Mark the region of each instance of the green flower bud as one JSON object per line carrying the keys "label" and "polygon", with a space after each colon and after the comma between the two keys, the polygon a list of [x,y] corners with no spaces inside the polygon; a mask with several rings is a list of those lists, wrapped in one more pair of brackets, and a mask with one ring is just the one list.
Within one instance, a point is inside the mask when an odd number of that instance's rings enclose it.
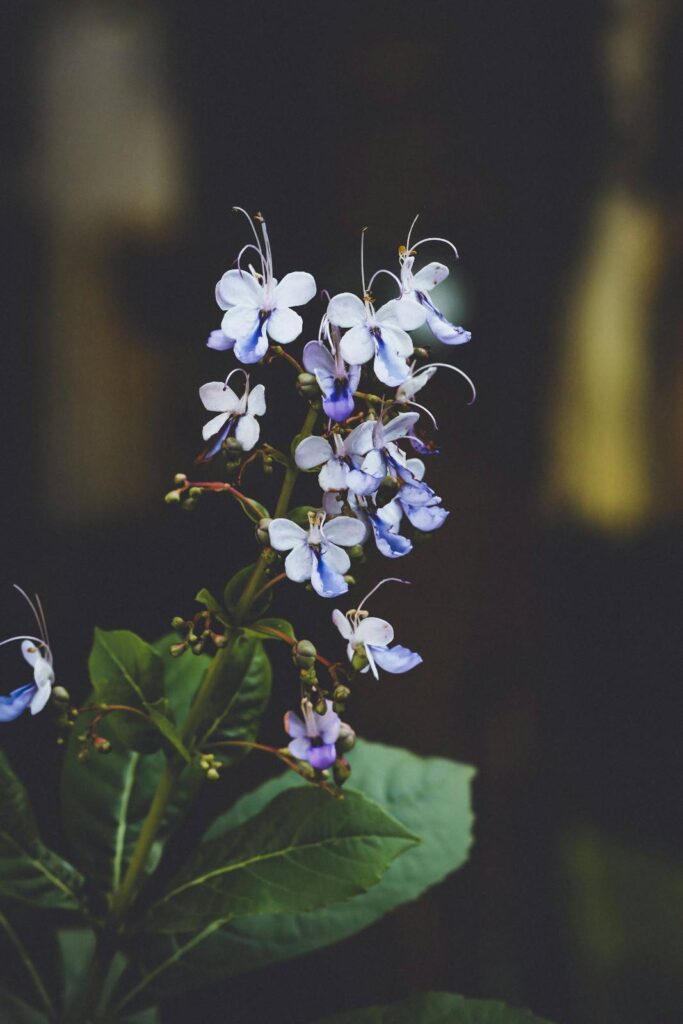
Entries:
{"label": "green flower bud", "polygon": [[355,585],[356,581],[354,577],[351,575],[346,574],[343,578],[348,585],[351,586]]}
{"label": "green flower bud", "polygon": [[272,519],[263,517],[265,518],[260,519],[256,527],[256,538],[261,545],[266,546],[270,543],[269,532],[269,527]]}
{"label": "green flower bud", "polygon": [[347,549],[347,553],[352,560],[356,560],[364,558],[365,553],[364,550],[363,545],[358,544],[351,547]]}
{"label": "green flower bud", "polygon": [[338,787],[342,787],[349,778],[351,774],[351,766],[345,758],[340,758],[335,763],[333,767],[333,778]]}
{"label": "green flower bud", "polygon": [[69,692],[63,686],[53,686],[51,695],[54,702],[58,704],[68,704],[70,700]]}
{"label": "green flower bud", "polygon": [[186,651],[188,646],[186,642],[182,642],[171,645],[170,651],[171,657],[178,657]]}
{"label": "green flower bud", "polygon": [[186,626],[186,620],[179,616],[174,616],[171,622],[171,628],[175,631],[182,631]]}
{"label": "green flower bud", "polygon": [[204,650],[204,641],[200,640],[193,644],[191,648],[193,654],[198,655],[202,654]]}
{"label": "green flower bud", "polygon": [[206,778],[211,781],[216,781],[220,778],[219,773],[216,768],[210,767],[206,772]]}
{"label": "green flower bud", "polygon": [[187,481],[187,475],[183,473],[179,473],[174,476],[174,484],[179,487],[183,486]]}
{"label": "green flower bud", "polygon": [[298,642],[295,646],[292,651],[293,660],[297,666],[302,669],[311,669],[315,663],[317,651],[312,642],[304,639]]}
{"label": "green flower bud", "polygon": [[172,490],[165,495],[164,500],[167,504],[172,504],[180,502],[180,492],[176,490]]}
{"label": "green flower bud", "polygon": [[368,663],[364,648],[357,648],[354,653],[352,664],[353,669],[360,672]]}
{"label": "green flower bud", "polygon": [[224,449],[229,452],[241,452],[242,450],[241,446],[239,442],[235,437],[231,436],[226,439],[223,444]]}
{"label": "green flower bud", "polygon": [[188,492],[188,499],[199,499],[202,494],[201,488],[197,487],[191,487]]}
{"label": "green flower bud", "polygon": [[344,753],[350,751],[356,745],[356,735],[353,729],[347,723],[341,722],[340,730],[336,745],[338,751]]}
{"label": "green flower bud", "polygon": [[334,701],[342,702],[348,699],[351,694],[351,690],[346,686],[342,684],[338,684],[335,688],[332,695]]}
{"label": "green flower bud", "polygon": [[303,372],[298,375],[296,382],[296,386],[298,391],[302,396],[310,398],[316,398],[319,394],[319,388],[316,377],[312,374],[307,372]]}

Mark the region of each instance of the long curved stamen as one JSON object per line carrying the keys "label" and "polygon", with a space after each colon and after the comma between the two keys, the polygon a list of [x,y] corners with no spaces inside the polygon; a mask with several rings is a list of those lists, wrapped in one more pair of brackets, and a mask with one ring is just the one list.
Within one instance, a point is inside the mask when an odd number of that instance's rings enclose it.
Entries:
{"label": "long curved stamen", "polygon": [[388,582],[396,582],[402,584],[410,585],[410,582],[403,579],[390,577],[392,578],[386,578],[380,581],[366,594],[358,605],[356,611],[360,613],[366,601],[383,585]]}
{"label": "long curved stamen", "polygon": [[426,413],[431,420],[433,424],[434,428],[438,430],[438,425],[436,420],[434,416],[428,408],[412,400],[408,400],[402,403],[398,403],[396,404],[408,405],[412,406]]}
{"label": "long curved stamen", "polygon": [[29,641],[47,650],[47,645],[43,639],[28,635],[20,635],[8,638],[0,642],[0,647],[10,643],[20,641]]}
{"label": "long curved stamen", "polygon": [[241,267],[241,259],[246,250],[253,250],[258,256],[261,262],[262,270],[264,270],[263,253],[252,243],[247,243],[240,251],[235,262],[240,272],[244,272]]}
{"label": "long curved stamen", "polygon": [[29,606],[36,622],[43,641],[47,644],[47,632],[45,624],[44,615],[42,619],[36,606],[27,593],[18,584],[12,584],[13,588],[21,595]]}
{"label": "long curved stamen", "polygon": [[269,281],[273,279],[273,267],[272,252],[266,225],[265,220],[263,220],[261,226],[266,249],[267,269],[267,277]]}
{"label": "long curved stamen", "polygon": [[410,240],[413,230],[418,219],[421,214],[416,214],[410,226],[406,242],[406,250],[410,250],[411,246],[410,245]]}
{"label": "long curved stamen", "polygon": [[420,376],[421,373],[431,367],[437,368],[444,368],[452,370],[464,378],[470,386],[472,393],[472,397],[468,404],[471,405],[476,400],[477,394],[475,385],[469,376],[459,368],[451,364],[435,363],[430,363],[422,366],[418,372],[412,375],[414,379]]}
{"label": "long curved stamen", "polygon": [[363,226],[361,234],[360,259],[361,263],[361,271],[363,294],[364,298],[367,294],[368,290],[366,284],[364,258],[364,242],[365,234],[368,228]]}
{"label": "long curved stamen", "polygon": [[244,208],[233,206],[232,208],[234,212],[239,212],[243,214],[247,220],[255,237],[256,247],[261,257],[262,263],[264,262],[264,256],[261,247],[261,242],[252,219],[251,217]]}
{"label": "long curved stamen", "polygon": [[386,274],[394,279],[394,280],[398,285],[400,291],[402,287],[401,282],[397,276],[391,271],[387,269],[381,268],[374,273],[371,278],[368,284],[368,287],[371,291],[373,283],[376,277],[381,274]]}
{"label": "long curved stamen", "polygon": [[40,597],[36,592],[35,596],[35,600],[42,625],[41,633],[44,637],[47,649],[51,660],[51,650],[46,618]]}
{"label": "long curved stamen", "polygon": [[457,259],[459,259],[459,255],[454,243],[447,239],[438,237],[429,237],[421,240],[413,245],[411,249],[416,250],[420,246],[428,242],[440,242],[450,247],[453,251]]}
{"label": "long curved stamen", "polygon": [[242,373],[245,378],[245,390],[249,391],[248,390],[249,384],[249,375],[246,370],[241,367],[237,367],[230,371],[227,376],[224,382],[224,389],[227,388],[230,378],[236,373]]}

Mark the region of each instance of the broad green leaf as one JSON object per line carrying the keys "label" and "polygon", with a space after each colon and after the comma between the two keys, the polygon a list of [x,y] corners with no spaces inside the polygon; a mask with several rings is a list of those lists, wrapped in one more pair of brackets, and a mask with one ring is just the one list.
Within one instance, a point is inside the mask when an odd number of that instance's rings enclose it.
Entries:
{"label": "broad green leaf", "polygon": [[[228,582],[224,591],[224,605],[230,615],[234,616],[241,596],[256,566],[256,562],[238,571]],[[250,612],[250,619],[255,619],[265,614],[273,601],[272,587],[262,595],[257,602],[252,605]]]}
{"label": "broad green leaf", "polygon": [[[139,955],[146,972],[157,972],[151,980],[150,991],[183,990],[304,954],[341,940],[367,927],[396,907],[415,898],[465,863],[472,840],[471,783],[474,769],[443,758],[422,758],[404,750],[361,740],[348,756],[353,768],[349,784],[379,803],[423,841],[392,863],[380,882],[365,894],[309,914],[296,914],[236,919],[186,948],[188,936],[147,936]],[[213,824],[206,838],[216,838],[255,815],[279,793],[289,788],[307,785],[289,770],[242,798]]]}
{"label": "broad green leaf", "polygon": [[66,861],[42,843],[26,790],[12,771],[4,754],[0,751],[0,896],[45,909],[82,909],[81,897],[83,880],[77,871]]}
{"label": "broad green leaf", "polygon": [[[203,728],[205,738],[210,737],[212,743],[223,742],[253,742],[257,736],[262,716],[270,699],[272,676],[271,664],[260,640],[252,640],[241,634],[234,638],[230,646],[215,656],[221,658],[221,673],[211,699],[207,704],[207,713]],[[216,754],[224,765],[232,765],[248,753],[248,747],[226,746],[215,749]]]}
{"label": "broad green leaf", "polygon": [[263,640],[282,640],[282,637],[278,637],[275,633],[281,633],[292,640],[296,640],[292,624],[286,620],[281,618],[264,618],[252,623],[247,627],[243,627],[242,634],[250,638],[257,638]]}
{"label": "broad green leaf", "polygon": [[350,790],[341,801],[315,787],[309,786],[281,793],[260,814],[220,837],[203,843],[175,878],[162,898],[150,909],[142,925],[149,931],[184,932],[203,929],[217,920],[249,915],[308,911],[351,898],[377,883],[393,859],[417,841],[403,826],[372,801]]}
{"label": "broad green leaf", "polygon": [[[78,735],[83,731],[78,722],[71,732],[66,750],[61,787],[64,827],[79,864],[91,882],[102,892],[113,892],[121,880],[166,761],[161,751],[145,756],[124,746],[112,731],[109,719],[115,717],[113,712],[97,730],[112,741],[112,749],[107,755],[94,752],[85,764],[78,761]],[[193,697],[211,660],[208,656],[195,656],[188,653],[174,659],[169,653],[174,639],[171,634],[154,645],[163,665],[164,686],[170,706],[177,720],[184,721]],[[164,843],[184,812],[204,774],[189,765],[178,782],[147,864],[148,871],[152,871],[158,862]]]}
{"label": "broad green leaf", "polygon": [[0,960],[0,981],[13,995],[35,1011],[54,1015],[55,1009],[61,1000],[63,982],[56,933],[48,927],[41,911],[27,913],[25,907],[14,906],[11,913],[0,912],[0,947],[3,951]]}
{"label": "broad green leaf", "polygon": [[319,1020],[315,1024],[550,1024],[525,1010],[513,1009],[499,1002],[465,998],[461,996],[442,992],[430,992],[415,995],[405,1001],[336,1014]]}
{"label": "broad green leaf", "polygon": [[[135,634],[126,630],[106,631],[97,628],[88,664],[91,682],[97,699],[101,703],[127,705],[146,711],[152,708],[163,715],[163,663],[158,653],[148,644]],[[162,739],[158,729],[131,713],[122,712],[111,716],[112,730],[122,743],[142,753],[148,753],[160,748]]]}

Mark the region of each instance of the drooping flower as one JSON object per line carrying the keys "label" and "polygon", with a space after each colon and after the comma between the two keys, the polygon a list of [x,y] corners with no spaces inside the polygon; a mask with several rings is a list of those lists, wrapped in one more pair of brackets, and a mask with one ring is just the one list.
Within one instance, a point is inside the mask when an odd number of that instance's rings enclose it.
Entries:
{"label": "drooping flower", "polygon": [[332,445],[327,439],[317,436],[310,436],[299,443],[295,452],[295,461],[298,467],[305,470],[321,467],[318,479],[324,492],[344,490],[350,487],[349,479],[352,478],[354,492],[363,494],[374,493],[380,484],[374,477],[362,472],[359,468],[364,458],[373,448],[373,421],[366,421],[356,427],[344,438],[336,432],[332,434]]}
{"label": "drooping flower", "polygon": [[0,646],[14,642],[21,642],[21,649],[24,659],[33,668],[33,681],[12,691],[6,696],[0,695],[0,723],[12,721],[19,717],[29,707],[32,715],[39,713],[45,706],[50,696],[55,678],[52,655],[47,639],[47,631],[40,601],[36,598],[35,605],[20,587],[15,585],[15,589],[25,598],[33,612],[39,627],[40,637],[26,636],[15,636],[0,642]]}
{"label": "drooping flower", "polygon": [[354,294],[346,291],[331,298],[328,308],[328,315],[331,323],[339,327],[348,329],[342,338],[340,348],[343,359],[350,364],[363,364],[374,358],[373,370],[378,380],[389,386],[399,386],[409,374],[407,359],[413,352],[413,342],[408,333],[402,327],[397,315],[397,300],[391,300],[376,310],[368,298],[364,301]]}
{"label": "drooping flower", "polygon": [[403,513],[402,509],[394,499],[379,509],[373,499],[350,493],[348,498],[350,506],[357,517],[366,527],[366,536],[371,533],[374,537],[378,551],[387,558],[397,558],[412,552],[413,546],[411,540],[398,533]]}
{"label": "drooping flower", "polygon": [[327,711],[322,715],[314,711],[310,700],[304,699],[301,704],[302,718],[292,711],[285,712],[284,727],[291,740],[288,746],[290,754],[300,760],[308,761],[314,769],[321,770],[331,767],[337,759],[335,744],[339,737],[342,724],[339,716],[333,710],[332,701],[326,700]]}
{"label": "drooping flower", "polygon": [[422,656],[400,645],[389,646],[394,638],[394,629],[386,620],[371,616],[363,609],[364,602],[384,583],[392,581],[401,582],[407,581],[384,579],[365,596],[356,609],[349,610],[345,615],[336,608],[332,614],[332,620],[342,636],[347,642],[347,657],[352,664],[359,654],[366,663],[359,671],[364,672],[370,671],[378,678],[378,667],[390,673],[397,674],[403,673],[422,663]]}
{"label": "drooping flower", "polygon": [[[216,286],[216,295],[219,306],[226,311],[220,327],[226,343],[213,331],[209,339],[209,346],[215,348],[230,348],[233,341],[235,354],[239,361],[246,364],[258,362],[267,353],[269,337],[278,344],[289,344],[300,335],[303,324],[300,316],[292,307],[304,305],[316,294],[315,278],[305,272],[290,272],[278,283],[273,273],[272,254],[265,221],[257,215],[261,225],[261,239],[252,220],[244,210],[235,208],[246,215],[256,240],[243,248],[238,257],[238,268],[227,271]],[[240,260],[245,250],[254,250],[259,260],[260,272],[250,266],[248,271],[241,269]]]}
{"label": "drooping flower", "polygon": [[[226,439],[234,429],[234,435],[241,449],[246,452],[254,447],[260,437],[260,427],[256,417],[264,414],[266,410],[264,385],[259,384],[250,391],[248,374],[238,369],[229,374],[225,382],[211,382],[204,385],[199,389],[199,395],[204,406],[208,411],[218,413],[203,428],[202,434],[207,445],[197,458],[197,462],[207,462],[218,452]],[[242,372],[245,376],[245,386],[241,398],[228,386],[228,381],[234,372]]]}
{"label": "drooping flower", "polygon": [[353,396],[358,387],[361,371],[360,365],[346,366],[342,357],[340,347],[341,338],[338,326],[329,324],[326,316],[323,322],[323,331],[328,337],[329,349],[322,340],[309,342],[303,349],[303,363],[306,370],[315,375],[323,396],[323,410],[330,419],[336,422],[343,422],[352,414],[355,407]]}
{"label": "drooping flower", "polygon": [[269,524],[269,536],[272,547],[279,551],[289,551],[284,564],[287,577],[296,583],[310,580],[314,590],[322,597],[334,597],[346,592],[349,586],[343,577],[350,567],[350,559],[343,547],[351,547],[361,543],[365,532],[362,524],[357,520],[347,516],[339,516],[325,523],[326,516],[324,512],[310,512],[308,532],[287,518],[276,518]]}
{"label": "drooping flower", "polygon": [[[372,422],[372,446],[358,467],[358,472],[371,477],[376,481],[375,491],[387,475],[396,475],[392,470],[394,462],[405,461],[405,456],[395,443],[399,439],[409,436],[419,418],[419,412],[406,412],[398,415],[385,424],[379,419]],[[370,491],[360,491],[354,486],[356,479],[353,470],[349,475],[349,487],[357,493],[373,493]]]}
{"label": "drooping flower", "polygon": [[444,344],[451,345],[463,344],[471,340],[471,333],[449,321],[431,300],[429,293],[449,275],[449,269],[439,262],[431,262],[415,273],[413,269],[417,249],[426,242],[441,242],[451,247],[457,257],[457,251],[453,243],[446,239],[438,238],[425,238],[411,245],[411,236],[417,217],[411,226],[405,246],[400,246],[399,253],[401,272],[401,297],[399,301],[399,318],[406,328],[410,330],[417,328],[426,322],[435,337]]}

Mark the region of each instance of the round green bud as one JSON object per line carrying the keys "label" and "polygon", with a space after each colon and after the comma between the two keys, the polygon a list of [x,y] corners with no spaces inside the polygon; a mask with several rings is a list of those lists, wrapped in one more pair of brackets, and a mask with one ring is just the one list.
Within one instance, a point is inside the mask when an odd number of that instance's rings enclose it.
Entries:
{"label": "round green bud", "polygon": [[179,487],[183,485],[187,482],[187,475],[183,473],[177,473],[174,477],[174,484]]}
{"label": "round green bud", "polygon": [[186,626],[186,620],[179,616],[174,616],[171,622],[171,628],[175,631],[179,631],[183,630]]}
{"label": "round green bud", "polygon": [[164,500],[167,504],[172,504],[180,502],[180,493],[176,490],[172,490],[165,495]]}
{"label": "round green bud", "polygon": [[204,650],[204,641],[200,640],[193,644],[191,648],[193,654],[198,655],[202,654]]}
{"label": "round green bud", "polygon": [[201,488],[197,487],[191,487],[188,492],[188,499],[199,499],[202,494]]}
{"label": "round green bud", "polygon": [[216,781],[220,778],[219,773],[216,768],[210,767],[206,772],[206,776],[208,780],[212,781]]}
{"label": "round green bud", "polygon": [[184,653],[188,646],[186,642],[182,642],[171,645],[170,653],[172,657],[177,657]]}
{"label": "round green bud", "polygon": [[217,649],[222,649],[226,647],[228,643],[228,637],[224,635],[213,633],[213,641]]}
{"label": "round green bud", "polygon": [[236,437],[231,436],[224,441],[223,446],[225,450],[232,453],[241,452],[242,448],[240,443]]}
{"label": "round green bud", "polygon": [[351,766],[345,758],[339,758],[335,763],[333,767],[333,778],[338,787],[342,787],[349,778],[351,774]]}
{"label": "round green bud", "polygon": [[351,547],[347,549],[347,553],[352,560],[357,560],[363,558],[365,553],[364,550],[363,545],[359,544]]}
{"label": "round green bud", "polygon": [[68,704],[70,700],[69,692],[63,686],[53,686],[51,695],[54,702],[58,704]]}
{"label": "round green bud", "polygon": [[303,372],[298,375],[296,382],[297,389],[301,395],[311,398],[316,398],[319,394],[319,388],[316,377],[312,374],[307,372]]}
{"label": "round green bud", "polygon": [[355,585],[356,581],[354,577],[352,575],[346,574],[343,578],[348,585],[351,586]]}
{"label": "round green bud", "polygon": [[356,735],[353,729],[346,723],[342,722],[340,726],[340,730],[336,745],[338,751],[342,753],[350,751],[356,745]]}
{"label": "round green bud", "polygon": [[306,639],[297,642],[292,651],[293,658],[295,663],[299,668],[308,670],[312,668],[315,663],[317,651],[312,642]]}
{"label": "round green bud", "polygon": [[269,532],[269,527],[272,520],[265,517],[260,519],[256,527],[256,537],[259,543],[264,546],[268,545],[270,543]]}
{"label": "round green bud", "polygon": [[338,684],[335,688],[333,692],[333,700],[338,702],[342,702],[348,699],[351,694],[351,690],[346,686],[342,684]]}

